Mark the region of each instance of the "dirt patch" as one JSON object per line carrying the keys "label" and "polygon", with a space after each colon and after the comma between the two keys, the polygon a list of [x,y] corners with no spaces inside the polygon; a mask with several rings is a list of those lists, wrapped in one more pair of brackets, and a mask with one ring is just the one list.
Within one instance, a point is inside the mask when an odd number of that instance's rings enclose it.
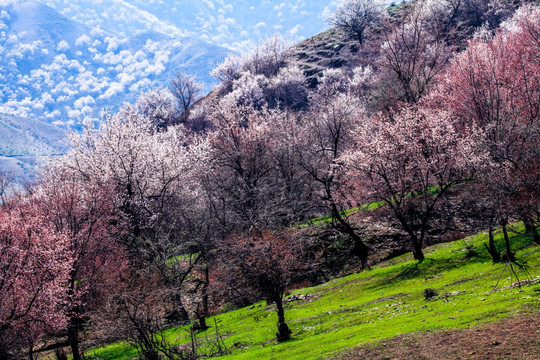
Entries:
{"label": "dirt patch", "polygon": [[333,358],[335,360],[359,360],[363,359],[378,360],[440,360],[444,359],[491,360],[513,359],[530,360],[540,360],[540,313],[537,312],[531,315],[524,315],[510,318],[494,323],[472,328],[438,332],[427,332],[402,335],[397,337],[370,345],[363,346],[349,350],[340,355]]}

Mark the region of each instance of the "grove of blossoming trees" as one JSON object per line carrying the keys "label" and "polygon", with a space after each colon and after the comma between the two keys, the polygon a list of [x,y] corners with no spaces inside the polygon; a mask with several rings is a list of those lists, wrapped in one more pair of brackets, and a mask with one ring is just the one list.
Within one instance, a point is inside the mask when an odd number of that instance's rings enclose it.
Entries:
{"label": "grove of blossoming trees", "polygon": [[66,327],[68,318],[62,309],[69,296],[65,288],[73,262],[67,236],[46,225],[47,221],[34,202],[17,205],[13,210],[0,210],[0,358],[4,359],[23,354],[22,349],[33,348],[45,333],[58,331]]}
{"label": "grove of blossoming trees", "polygon": [[351,195],[365,203],[383,201],[391,210],[409,236],[411,241],[414,258],[418,260],[425,259],[422,250],[430,218],[438,204],[452,186],[467,179],[470,175],[469,164],[477,155],[473,147],[476,134],[473,128],[464,128],[461,134],[456,127],[456,120],[448,112],[429,109],[417,109],[413,107],[404,107],[400,112],[387,116],[371,116],[353,130],[354,145],[342,158],[346,166],[349,179],[353,184]]}
{"label": "grove of blossoming trees", "polygon": [[[447,0],[436,4],[429,0],[406,5],[400,21],[376,16],[388,29],[357,34],[363,47],[373,38],[376,49],[361,67],[325,70],[312,91],[283,40],[274,38],[258,47],[252,56],[230,57],[213,72],[221,83],[212,95],[192,105],[197,93],[193,79],[179,76],[173,90],[155,90],[142,95],[135,104],[125,104],[117,114],[106,114],[98,129],[90,126],[72,137],[69,153],[50,162],[37,182],[20,194],[11,188],[7,177],[0,177],[0,360],[30,355],[54,336],[67,338],[74,359],[79,359],[89,339],[100,341],[122,334],[145,359],[180,358],[180,354],[160,331],[164,325],[198,319],[203,329],[205,316],[227,302],[242,304],[264,298],[276,304],[278,319],[277,341],[289,340],[292,332],[285,320],[283,296],[298,283],[315,282],[349,268],[368,268],[376,250],[363,223],[380,216],[397,224],[416,260],[424,260],[423,249],[447,206],[481,205],[484,224],[500,224],[506,240],[505,259],[514,260],[507,231],[510,222],[523,220],[531,238],[539,243],[540,189],[540,10],[534,6],[524,6],[497,30],[485,25],[460,53],[452,52],[457,36],[443,35],[457,18],[469,27],[480,26],[487,18],[498,21],[507,18],[514,8],[491,2]],[[341,267],[323,257],[332,252],[340,257]],[[495,261],[502,259],[493,242],[488,247]],[[448,14],[448,21],[434,21],[438,13]]]}
{"label": "grove of blossoming trees", "polygon": [[440,106],[447,105],[463,123],[473,124],[479,128],[480,139],[477,144],[478,152],[487,152],[487,158],[477,165],[481,167],[479,187],[483,188],[483,199],[492,210],[493,216],[505,229],[509,219],[516,216],[524,220],[529,230],[533,233],[535,241],[540,243],[540,239],[536,230],[540,206],[538,193],[540,178],[540,133],[539,129],[540,111],[539,93],[540,89],[540,14],[537,8],[524,7],[517,12],[513,19],[506,22],[501,29],[496,32],[492,38],[471,40],[466,51],[458,55],[446,73],[431,100]]}

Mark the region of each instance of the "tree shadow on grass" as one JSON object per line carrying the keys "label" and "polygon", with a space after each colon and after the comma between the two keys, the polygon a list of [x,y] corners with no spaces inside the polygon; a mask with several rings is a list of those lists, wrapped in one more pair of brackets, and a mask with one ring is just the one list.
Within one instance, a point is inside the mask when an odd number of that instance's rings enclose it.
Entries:
{"label": "tree shadow on grass", "polygon": [[418,277],[422,275],[422,271],[419,267],[426,261],[435,261],[431,259],[426,259],[419,261],[415,261],[415,262],[409,265],[404,266],[402,271],[398,273],[390,279],[392,281],[408,279],[414,278]]}
{"label": "tree shadow on grass", "polygon": [[405,264],[395,273],[389,275],[380,281],[387,283],[420,278],[430,278],[446,272],[450,270],[474,264],[484,264],[492,262],[490,257],[482,253],[472,257],[466,257],[465,255],[457,257],[433,258],[427,257],[422,261],[417,261]]}

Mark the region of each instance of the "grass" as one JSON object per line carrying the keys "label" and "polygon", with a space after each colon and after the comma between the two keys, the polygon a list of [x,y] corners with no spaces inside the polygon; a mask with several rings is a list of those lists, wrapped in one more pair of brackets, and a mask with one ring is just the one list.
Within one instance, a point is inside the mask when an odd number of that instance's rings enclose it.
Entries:
{"label": "grass", "polygon": [[[386,203],[383,201],[377,201],[379,202],[374,202],[367,205],[363,205],[359,207],[348,209],[340,212],[340,216],[347,217],[355,213],[359,210],[368,211],[374,210],[382,206]],[[297,225],[293,228],[299,228],[304,227],[310,225],[324,225],[330,223],[333,219],[332,214],[323,216],[311,219],[308,222]]]}
{"label": "grass", "polygon": [[[340,216],[347,217],[355,213],[360,210],[365,211],[371,211],[377,209],[386,205],[386,202],[383,200],[378,201],[367,204],[357,207],[345,210],[340,212]],[[322,225],[330,223],[333,219],[333,215],[326,215],[311,219],[307,222],[295,226],[295,228],[299,228],[304,227],[310,225]],[[427,189],[428,193],[432,195],[436,195],[440,192],[440,188],[437,186],[432,186]],[[405,195],[407,197],[412,197],[420,194],[417,192],[413,192],[413,193]]]}
{"label": "grass", "polygon": [[[322,285],[293,291],[293,294],[312,294],[310,299],[287,303],[286,319],[293,332],[292,341],[279,344],[275,343],[276,319],[274,308],[261,303],[215,316],[225,343],[232,353],[222,359],[319,359],[337,354],[346,349],[359,345],[390,338],[406,333],[462,328],[495,321],[529,311],[540,305],[540,284],[525,285],[521,288],[508,286],[517,281],[515,276],[505,264],[493,264],[483,245],[487,240],[487,234],[481,233],[456,242],[436,245],[425,250],[426,260],[420,263],[413,260],[411,255],[407,254],[383,263],[370,270],[333,280]],[[512,245],[519,261],[514,267],[520,280],[540,277],[540,247],[532,244],[529,237],[513,234]],[[86,359],[128,359],[136,356],[136,352],[126,343],[119,343],[86,351]],[[165,331],[167,338],[177,343],[186,343],[189,337],[186,328],[174,328]],[[430,300],[424,300],[423,291],[427,288],[434,288],[440,295]],[[502,249],[502,235],[497,233],[496,241]],[[476,255],[469,256],[467,247],[472,247]],[[209,319],[208,323],[213,324],[215,320]],[[498,280],[499,286],[494,290]]]}

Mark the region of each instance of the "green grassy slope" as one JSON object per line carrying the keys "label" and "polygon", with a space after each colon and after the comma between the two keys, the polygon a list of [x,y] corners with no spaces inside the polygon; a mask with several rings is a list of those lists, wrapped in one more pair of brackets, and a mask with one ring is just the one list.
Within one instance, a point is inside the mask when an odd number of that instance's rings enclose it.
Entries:
{"label": "green grassy slope", "polygon": [[[515,276],[505,264],[493,264],[483,245],[487,240],[487,234],[479,234],[456,242],[436,245],[426,250],[426,260],[421,263],[413,261],[410,254],[399,257],[376,266],[371,270],[334,280],[319,286],[297,290],[292,294],[312,294],[309,299],[287,303],[286,318],[293,332],[293,340],[278,345],[275,341],[276,323],[277,319],[273,307],[262,303],[215,316],[220,332],[225,336],[224,340],[231,353],[223,359],[318,359],[334,355],[345,349],[366,343],[393,337],[400,334],[430,330],[461,328],[494,321],[520,313],[531,311],[540,306],[540,282],[529,283],[520,288],[509,286],[517,281]],[[540,278],[540,246],[532,244],[530,238],[515,234],[511,240],[519,262],[514,268],[520,280]],[[126,344],[118,343],[103,348],[93,349],[86,353],[86,359],[129,359],[137,353]],[[189,337],[186,327],[166,330],[167,337],[177,343],[185,343]],[[440,295],[430,300],[425,300],[423,293],[426,288],[434,288]],[[212,328],[198,335],[202,342],[205,336],[212,337]],[[466,246],[472,247],[477,255],[467,256]],[[498,235],[497,240],[502,249],[502,235]],[[213,324],[215,319],[209,319],[209,324]],[[498,287],[493,290],[498,281]]]}

